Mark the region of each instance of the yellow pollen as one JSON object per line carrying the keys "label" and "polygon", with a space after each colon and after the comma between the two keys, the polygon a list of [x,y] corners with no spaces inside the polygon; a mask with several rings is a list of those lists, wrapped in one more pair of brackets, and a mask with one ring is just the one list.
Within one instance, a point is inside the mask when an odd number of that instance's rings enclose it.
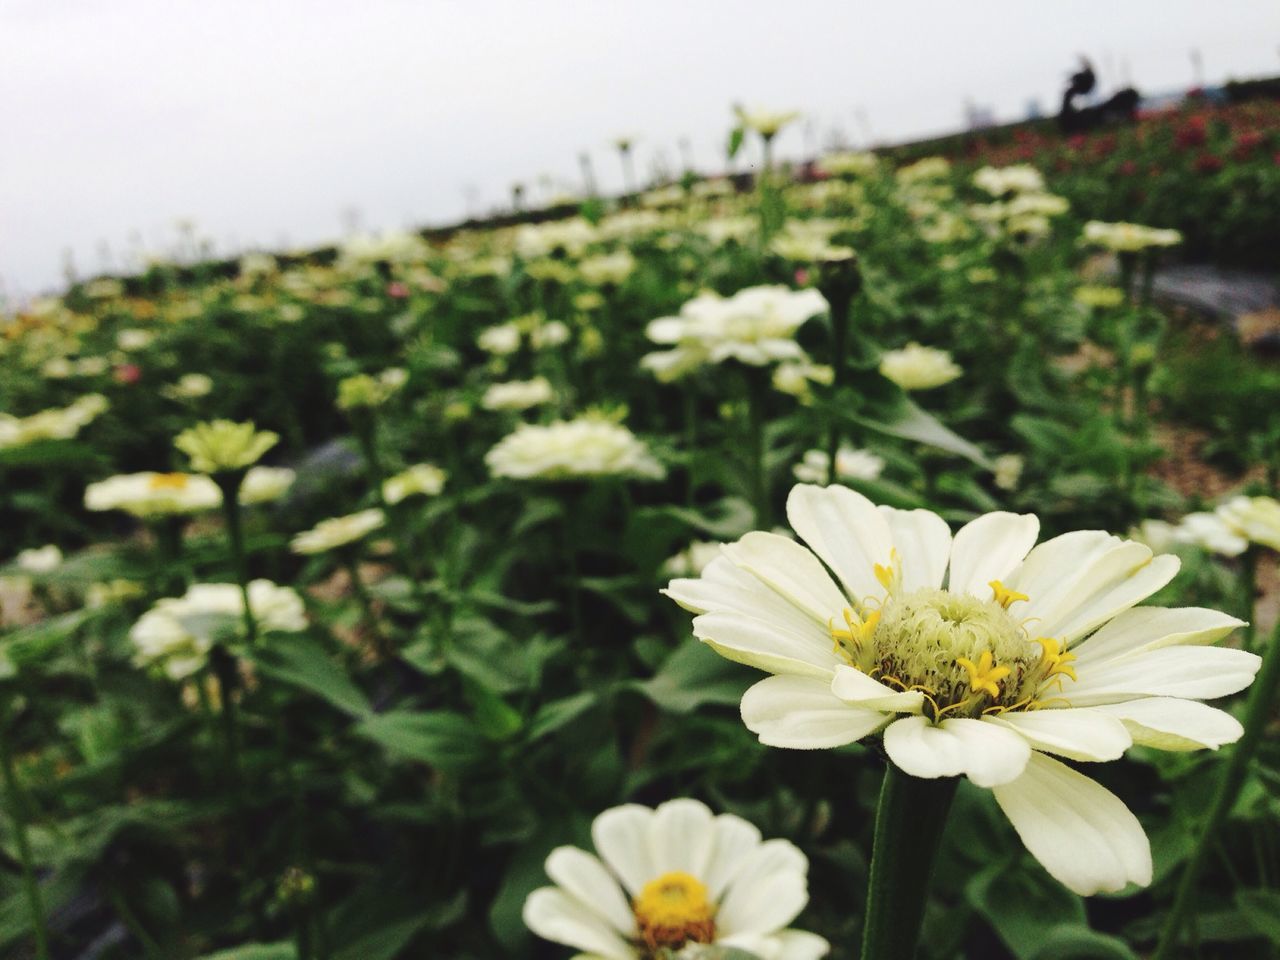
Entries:
{"label": "yellow pollen", "polygon": [[[842,615],[845,625],[843,629],[834,626],[834,618],[828,619],[828,627],[833,640],[833,651],[838,653],[851,646],[853,653],[860,653],[863,647],[872,637],[881,616],[881,611],[877,610],[873,611],[863,618],[850,608],[845,608]],[[846,659],[851,659],[846,652]]]}
{"label": "yellow pollen", "polygon": [[1070,664],[1077,659],[1075,654],[1068,652],[1065,643],[1052,638],[1036,638],[1035,642],[1042,647],[1042,656],[1041,663],[1046,668],[1045,679],[1059,678],[1058,683],[1062,683],[1060,677],[1064,675],[1074,680],[1078,679],[1074,669]]}
{"label": "yellow pollen", "polygon": [[149,486],[152,491],[167,490],[183,490],[188,486],[189,478],[187,474],[176,472],[174,473],[157,473],[152,476],[149,482]]}
{"label": "yellow pollen", "polygon": [[1003,608],[1007,610],[1012,603],[1019,601],[1026,601],[1029,599],[1028,595],[1010,589],[1006,587],[998,580],[991,580],[988,585],[992,588],[994,595],[994,600]]}
{"label": "yellow pollen", "polygon": [[892,593],[897,583],[901,578],[901,561],[896,549],[892,547],[889,562],[886,566],[878,563],[873,565],[873,571],[876,578],[885,589]]}
{"label": "yellow pollen", "polygon": [[1011,673],[1011,668],[1003,666],[995,666],[993,657],[990,651],[986,649],[981,655],[976,666],[969,658],[958,658],[955,662],[967,671],[971,692],[984,692],[993,698],[997,698],[1001,695],[998,683]]}
{"label": "yellow pollen", "polygon": [[713,943],[715,936],[715,906],[709,901],[707,887],[688,873],[676,871],[666,873],[647,883],[633,902],[639,937],[651,952],[663,947],[679,948],[688,943]]}

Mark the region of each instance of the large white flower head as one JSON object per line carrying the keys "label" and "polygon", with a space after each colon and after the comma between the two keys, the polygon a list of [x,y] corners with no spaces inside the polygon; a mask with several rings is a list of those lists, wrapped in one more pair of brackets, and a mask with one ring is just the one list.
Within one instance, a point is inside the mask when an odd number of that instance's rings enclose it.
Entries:
{"label": "large white flower head", "polygon": [[1036,545],[1038,518],[1001,512],[980,516],[953,535],[945,521],[929,511],[878,507],[849,488],[799,485],[788,496],[788,520],[809,548],[776,533],[752,532],[730,546],[696,579],[674,580],[665,592],[695,615],[694,634],[726,657],[776,674],[750,687],[741,704],[743,720],[764,744],[801,749],[837,747],[881,732],[887,757],[906,774],[923,778],[962,776],[989,789],[1032,854],[1060,881],[1082,896],[1151,882],[1151,854],[1142,826],[1115,795],[1050,755],[1083,762],[1116,760],[1134,743],[1165,750],[1214,748],[1238,739],[1243,729],[1229,714],[1198,702],[1238,692],[1251,682],[1261,660],[1250,652],[1209,646],[1243,623],[1213,609],[1137,607],[1175,575],[1179,560],[1101,531],[1074,531]]}
{"label": "large white flower head", "polygon": [[763,840],[757,827],[732,814],[715,815],[701,802],[680,798],[652,808],[631,804],[604,811],[592,824],[592,837],[598,856],[571,846],[558,847],[548,857],[545,870],[556,885],[535,890],[526,900],[523,913],[526,925],[537,935],[582,951],[582,960],[650,960],[698,943],[739,949],[769,960],[815,960],[828,954],[829,944],[816,934],[786,928],[807,904],[807,859],[798,848],[783,839]]}
{"label": "large white flower head", "polygon": [[907,391],[930,389],[947,384],[961,376],[962,371],[947,351],[912,342],[900,349],[887,351],[882,357],[879,368],[881,374]]}
{"label": "large white flower head", "polygon": [[732,359],[751,366],[764,366],[781,361],[807,361],[808,357],[794,338],[800,327],[811,318],[827,311],[830,307],[822,294],[813,289],[793,291],[783,286],[759,286],[745,289],[725,299],[711,293],[703,294],[684,304],[678,316],[657,319],[647,326],[646,335],[655,343],[673,346],[671,350],[650,354],[642,359],[642,365],[664,381],[674,380],[704,365],[721,363]]}
{"label": "large white flower head", "polygon": [[523,424],[505,437],[486,454],[485,460],[493,476],[520,479],[545,479],[550,480],[612,476],[629,476],[660,479],[666,472],[644,443],[625,426],[599,416],[586,415],[569,421],[558,421],[544,425]]}

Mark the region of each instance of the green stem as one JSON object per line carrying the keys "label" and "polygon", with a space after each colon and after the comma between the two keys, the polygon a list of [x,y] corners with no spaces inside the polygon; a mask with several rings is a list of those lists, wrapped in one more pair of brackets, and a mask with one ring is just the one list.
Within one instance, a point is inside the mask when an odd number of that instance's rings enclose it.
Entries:
{"label": "green stem", "polygon": [[231,860],[234,866],[241,866],[247,850],[247,832],[244,822],[244,796],[240,754],[240,746],[234,695],[237,684],[235,657],[219,643],[210,651],[210,663],[218,686],[226,784],[232,807],[233,819],[233,844],[231,852]]}
{"label": "green stem", "polygon": [[765,384],[762,372],[749,369],[746,374],[747,389],[750,496],[755,515],[755,530],[769,529],[770,520],[769,495],[765,464],[764,420]]}
{"label": "green stem", "polygon": [[1193,904],[1200,872],[1248,776],[1249,765],[1262,739],[1280,687],[1280,626],[1276,627],[1263,654],[1263,663],[1250,691],[1243,722],[1244,732],[1227,761],[1202,831],[1192,855],[1183,869],[1168,918],[1152,960],[1167,960],[1179,939],[1184,924],[1195,919]]}
{"label": "green stem", "polygon": [[388,657],[391,653],[390,644],[382,630],[374,609],[372,599],[359,573],[358,558],[354,552],[348,552],[344,558],[353,593],[357,599],[369,630],[374,647],[382,657]]}
{"label": "green stem", "polygon": [[27,827],[26,808],[14,768],[8,736],[8,719],[6,706],[5,714],[0,715],[0,769],[2,769],[7,803],[12,821],[22,869],[24,890],[29,906],[31,922],[38,960],[49,960],[44,904],[35,871]]}
{"label": "green stem", "polygon": [[877,812],[865,914],[861,960],[912,960],[915,954],[937,852],[944,831],[947,815],[959,778],[925,780],[909,776],[890,763],[886,770]]}
{"label": "green stem", "polygon": [[256,623],[251,608],[248,584],[248,569],[246,552],[244,546],[242,510],[239,501],[239,494],[244,475],[243,470],[232,473],[218,475],[215,479],[222,491],[222,505],[231,558],[241,593],[243,609],[242,613],[247,643],[251,645],[256,641]]}

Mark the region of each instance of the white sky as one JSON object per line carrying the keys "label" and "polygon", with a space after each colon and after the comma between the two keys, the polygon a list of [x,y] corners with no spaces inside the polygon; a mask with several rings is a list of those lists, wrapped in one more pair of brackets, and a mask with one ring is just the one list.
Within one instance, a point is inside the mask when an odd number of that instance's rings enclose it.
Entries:
{"label": "white sky", "polygon": [[[389,229],[454,220],[468,211],[467,186],[485,209],[507,201],[510,184],[550,175],[570,187],[580,184],[579,152],[590,150],[601,186],[617,189],[621,170],[609,140],[621,133],[636,133],[638,169],[646,171],[657,148],[678,168],[680,137],[688,137],[699,168],[719,168],[733,102],[803,110],[821,137],[838,127],[857,143],[865,139],[856,111],[862,109],[877,140],[957,129],[966,98],[994,107],[1001,120],[1020,117],[1033,97],[1051,113],[1078,52],[1092,56],[1108,89],[1127,76],[1146,93],[1183,88],[1192,83],[1191,48],[1201,51],[1206,81],[1280,73],[1280,4],[1272,0],[974,0],[811,0],[644,0],[632,3],[550,0],[0,0],[0,280],[12,300],[58,284],[67,248],[82,275],[101,271],[104,243],[118,268],[139,250],[173,248],[178,218],[190,219],[221,251],[314,244],[343,234],[345,211],[356,210],[365,229]],[[798,124],[779,138],[782,153],[802,153],[806,132]]]}

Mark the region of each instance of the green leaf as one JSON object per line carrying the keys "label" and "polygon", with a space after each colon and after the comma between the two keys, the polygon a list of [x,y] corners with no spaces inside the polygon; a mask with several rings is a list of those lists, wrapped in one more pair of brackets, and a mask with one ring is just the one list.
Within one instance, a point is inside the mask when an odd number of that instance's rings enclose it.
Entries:
{"label": "green leaf", "polygon": [[1046,927],[1052,925],[1085,926],[1086,918],[1083,900],[1041,871],[1032,871],[1019,864],[997,862],[988,866],[970,880],[965,889],[966,898],[991,926],[1014,955],[1021,960],[1033,960],[1043,946]]}
{"label": "green leaf", "polygon": [[245,652],[268,676],[304,689],[321,697],[340,710],[357,717],[370,716],[373,711],[369,700],[320,644],[305,635],[275,635],[267,638],[259,645]]}
{"label": "green leaf", "polygon": [[474,710],[477,725],[484,734],[495,740],[501,740],[509,738],[521,728],[523,721],[521,714],[504,701],[495,693],[474,680],[466,679],[464,683],[464,691]]}
{"label": "green leaf", "polygon": [[1054,927],[1043,934],[1041,948],[1033,954],[1033,960],[1139,960],[1138,955],[1123,941],[1115,937],[1093,931],[1083,926],[1063,925]]}
{"label": "green leaf", "polygon": [[595,705],[598,700],[597,694],[591,691],[586,691],[576,695],[545,704],[535,713],[526,730],[526,741],[533,742],[564,726]]}
{"label": "green leaf", "polygon": [[446,771],[459,771],[479,763],[488,754],[486,742],[474,722],[461,714],[443,711],[424,713],[405,711],[394,711],[371,717],[357,726],[356,733],[378,743],[391,752],[407,759],[422,762]]}
{"label": "green leaf", "polygon": [[287,942],[282,942],[274,944],[246,944],[202,956],[197,960],[296,960],[297,955],[295,944]]}
{"label": "green leaf", "polygon": [[691,640],[681,645],[666,661],[658,672],[647,681],[633,682],[632,686],[643,693],[658,706],[672,713],[690,713],[705,704],[733,705],[739,703],[752,678],[749,670],[718,655],[704,643]]}
{"label": "green leaf", "polygon": [[1272,889],[1242,889],[1236,891],[1235,900],[1237,906],[1251,927],[1273,944],[1280,945],[1280,891]]}
{"label": "green leaf", "polygon": [[860,425],[897,437],[925,444],[962,457],[987,470],[994,470],[994,465],[978,447],[953,432],[935,417],[917,405],[900,391],[895,395],[879,399],[862,412],[842,412],[842,416]]}
{"label": "green leaf", "polygon": [[741,125],[731,130],[726,148],[726,154],[728,159],[732,160],[742,147],[745,137],[745,130]]}

